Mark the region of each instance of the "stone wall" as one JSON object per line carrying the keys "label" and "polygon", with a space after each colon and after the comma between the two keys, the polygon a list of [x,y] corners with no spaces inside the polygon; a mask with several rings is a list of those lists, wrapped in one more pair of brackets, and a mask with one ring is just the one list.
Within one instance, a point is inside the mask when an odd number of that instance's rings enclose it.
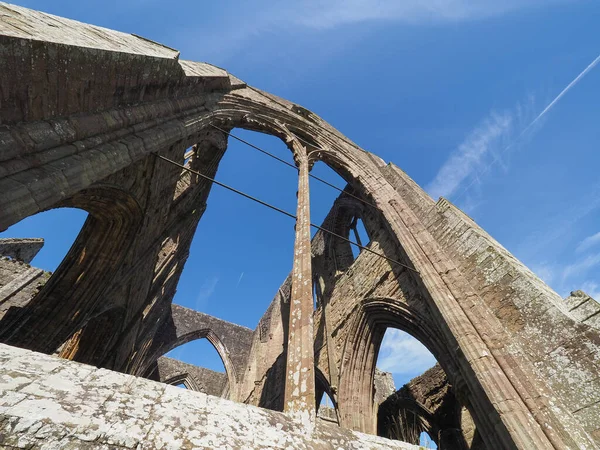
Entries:
{"label": "stone wall", "polygon": [[564,403],[575,418],[600,443],[600,335],[595,328],[598,306],[584,294],[579,292],[564,300],[469,217],[445,199],[435,202],[407,175],[392,163],[380,169],[388,180],[405,199],[444,251],[453,259],[459,271],[469,279],[469,285],[495,315],[511,339],[507,348],[520,359],[527,358],[536,375],[522,372],[521,377],[547,386],[545,396],[552,397]]}
{"label": "stone wall", "polygon": [[13,307],[13,311],[26,305],[33,297],[45,284],[52,274],[32,266],[19,260],[0,257],[0,319]]}
{"label": "stone wall", "polygon": [[0,344],[0,447],[37,449],[60,448],[95,449],[163,449],[167,450],[231,448],[276,449],[392,449],[418,450],[416,446],[341,429],[335,424],[318,423],[313,432],[286,415],[135,377]]}

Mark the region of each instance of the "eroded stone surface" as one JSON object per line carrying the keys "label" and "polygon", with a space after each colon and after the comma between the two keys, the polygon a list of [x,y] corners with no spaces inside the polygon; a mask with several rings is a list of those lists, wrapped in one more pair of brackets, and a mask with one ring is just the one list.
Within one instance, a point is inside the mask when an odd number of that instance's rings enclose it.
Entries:
{"label": "eroded stone surface", "polygon": [[139,378],[0,344],[0,446],[5,448],[54,449],[74,448],[87,449],[125,448],[130,449],[248,449],[417,449],[411,445],[341,429],[333,425],[319,423],[313,436],[300,423],[293,421],[290,416]]}

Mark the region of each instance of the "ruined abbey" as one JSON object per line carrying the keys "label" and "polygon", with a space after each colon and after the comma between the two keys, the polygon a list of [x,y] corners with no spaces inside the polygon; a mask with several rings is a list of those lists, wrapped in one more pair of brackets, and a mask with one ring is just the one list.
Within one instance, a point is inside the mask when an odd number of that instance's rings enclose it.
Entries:
{"label": "ruined abbey", "polygon": [[[284,449],[416,449],[420,432],[427,431],[439,449],[595,449],[600,447],[600,305],[580,290],[563,299],[459,209],[445,199],[434,200],[401,169],[358,147],[324,120],[303,107],[250,86],[226,71],[206,63],[181,60],[178,51],[146,39],[0,2],[0,232],[34,214],[54,208],[73,207],[87,211],[89,217],[61,265],[51,274],[29,264],[44,243],[35,236],[0,240],[0,448],[15,449]],[[290,271],[254,331],[172,303],[195,230],[202,217],[232,130],[241,128],[279,137],[294,155],[298,186],[294,251],[290,256]],[[422,342],[439,364],[397,390],[375,363],[387,328],[401,329]],[[323,161],[348,183],[311,239],[309,179],[314,162]],[[213,344],[225,365],[225,375],[163,356],[180,345],[204,337]],[[350,248],[358,218],[364,223],[369,239],[356,257]],[[325,394],[331,398],[333,407],[317,411]]]}

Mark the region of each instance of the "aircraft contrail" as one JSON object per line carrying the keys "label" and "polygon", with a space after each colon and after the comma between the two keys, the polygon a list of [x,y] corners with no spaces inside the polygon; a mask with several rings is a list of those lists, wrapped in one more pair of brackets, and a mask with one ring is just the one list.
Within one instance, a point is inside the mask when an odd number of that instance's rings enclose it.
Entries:
{"label": "aircraft contrail", "polygon": [[541,118],[577,83],[592,69],[600,62],[600,55],[591,63],[570,83],[564,88],[544,110],[525,128],[519,137],[523,134]]}
{"label": "aircraft contrail", "polygon": [[[545,115],[549,112],[560,99],[585,76],[590,71],[600,62],[600,55],[599,55],[549,103],[542,112],[537,115],[523,130],[515,139],[515,140],[499,153],[503,153],[509,149],[532,127]],[[499,159],[495,156],[492,161],[484,170],[480,172],[478,177],[474,178],[468,186],[456,197],[455,202],[464,195],[479,177],[488,171]]]}

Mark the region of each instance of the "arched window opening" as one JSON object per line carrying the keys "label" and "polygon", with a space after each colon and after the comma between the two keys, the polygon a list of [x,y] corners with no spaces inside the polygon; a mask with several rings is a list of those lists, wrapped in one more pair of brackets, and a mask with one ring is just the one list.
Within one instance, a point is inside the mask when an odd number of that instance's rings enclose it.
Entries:
{"label": "arched window opening", "polygon": [[[36,293],[25,302],[7,310],[0,324],[0,342],[50,354],[55,352],[91,319],[106,309],[115,305],[110,304],[111,292],[105,292],[108,280],[112,280],[119,270],[141,222],[142,212],[139,203],[129,192],[113,186],[98,184],[92,188],[81,190],[71,197],[60,202],[58,209],[50,210],[32,217],[11,228],[11,232],[23,225],[33,222],[37,234],[58,245],[46,245],[46,251],[31,263],[45,270],[56,270]],[[3,306],[10,302],[4,301]]]}
{"label": "arched window opening", "polygon": [[24,219],[0,233],[0,238],[43,238],[43,245],[29,264],[34,267],[50,272],[55,271],[71,247],[82,227],[88,215],[86,211],[76,208],[63,207],[44,211]]}
{"label": "arched window opening", "polygon": [[377,362],[377,368],[383,371],[392,373],[395,385],[402,386],[409,382],[414,378],[420,375],[435,365],[436,359],[431,353],[422,343],[412,336],[405,332],[398,329],[390,328],[386,331],[379,350]]}
{"label": "arched window opening", "polygon": [[[375,375],[375,402],[378,408],[378,434],[388,438],[433,448],[438,448],[425,445],[429,433],[436,436],[441,426],[435,412],[441,411],[440,390],[447,389],[447,382],[441,368],[439,373],[431,368],[436,364],[435,358],[423,344],[407,333],[397,329],[387,329],[380,347],[377,362],[378,369]],[[391,373],[393,380],[391,384],[385,380],[385,372]]]}
{"label": "arched window opening", "polygon": [[[362,220],[360,217],[356,216],[352,221],[350,227],[350,239],[360,245],[364,247],[368,246],[370,242],[370,238]],[[356,259],[362,250],[361,248],[355,245],[351,245],[353,255],[355,259]]]}
{"label": "arched window opening", "polygon": [[[219,186],[212,186],[207,201],[207,207],[199,222],[191,242],[190,251],[178,283],[174,303],[242,325],[254,328],[292,266],[294,235],[294,221]],[[215,178],[219,181],[255,197],[295,214],[297,182],[297,172],[247,146],[233,138],[229,138],[227,150],[219,162]],[[276,137],[235,129],[231,133],[273,153],[293,164],[292,155],[285,145]],[[202,160],[204,148],[200,146],[198,157]]]}
{"label": "arched window opening", "polygon": [[196,146],[192,146],[187,148],[184,152],[183,165],[187,167],[189,167],[192,163],[196,153]]}
{"label": "arched window opening", "polygon": [[205,337],[201,339],[197,339],[179,346],[167,353],[165,356],[194,366],[205,368],[214,372],[222,373],[226,372],[223,362],[216,349]]}
{"label": "arched window opening", "polygon": [[183,383],[178,383],[180,384],[175,384],[174,386],[185,389],[187,389],[187,386]]}
{"label": "arched window opening", "polygon": [[39,213],[26,218],[10,227],[0,234],[0,259],[0,266],[5,266],[6,272],[15,276],[10,280],[6,279],[6,288],[2,290],[2,295],[0,299],[0,319],[13,307],[13,312],[27,305],[46,283],[65,257],[80,232],[88,214],[83,210],[75,208],[58,208]]}
{"label": "arched window opening", "polygon": [[[179,281],[174,303],[242,325],[254,328],[292,268],[294,239],[294,220],[217,186],[212,186],[207,202],[208,206],[199,223],[191,244],[190,253]],[[297,203],[298,172],[229,136],[227,150],[221,159],[215,179],[295,215]],[[319,225],[326,216],[340,192],[315,180],[310,179],[311,222]],[[293,154],[279,138],[257,132],[235,129],[230,133],[273,154],[294,166]],[[311,173],[343,189],[346,182],[323,162],[316,162]],[[203,158],[201,147],[196,158]],[[315,303],[319,292],[315,292]]]}

